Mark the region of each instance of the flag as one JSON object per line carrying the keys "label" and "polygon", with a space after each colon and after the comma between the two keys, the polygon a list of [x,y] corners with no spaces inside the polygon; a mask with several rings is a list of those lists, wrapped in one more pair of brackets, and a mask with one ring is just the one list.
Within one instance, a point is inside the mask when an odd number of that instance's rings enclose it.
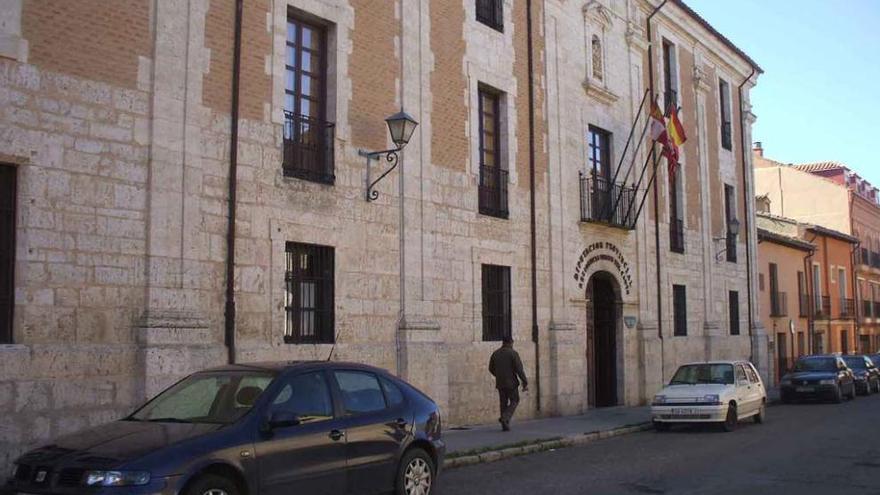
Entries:
{"label": "flag", "polygon": [[666,124],[667,142],[663,152],[667,159],[670,175],[674,173],[679,163],[679,148],[687,139],[683,126],[678,116],[678,110],[674,107],[670,109]]}
{"label": "flag", "polygon": [[651,122],[651,136],[652,140],[661,144],[665,147],[666,146],[667,138],[666,121],[655,99],[651,104],[650,114]]}

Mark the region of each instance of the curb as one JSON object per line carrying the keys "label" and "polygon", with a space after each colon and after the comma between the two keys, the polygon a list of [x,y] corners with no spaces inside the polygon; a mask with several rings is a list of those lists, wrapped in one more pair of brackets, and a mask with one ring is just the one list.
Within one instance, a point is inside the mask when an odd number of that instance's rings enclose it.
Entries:
{"label": "curb", "polygon": [[604,431],[579,434],[552,440],[538,440],[532,443],[515,447],[500,447],[496,450],[483,451],[477,454],[466,454],[456,457],[448,458],[444,461],[443,469],[452,469],[462,467],[494,462],[515,457],[537,453],[555,449],[585,445],[601,439],[616,437],[653,429],[651,422],[647,422]]}

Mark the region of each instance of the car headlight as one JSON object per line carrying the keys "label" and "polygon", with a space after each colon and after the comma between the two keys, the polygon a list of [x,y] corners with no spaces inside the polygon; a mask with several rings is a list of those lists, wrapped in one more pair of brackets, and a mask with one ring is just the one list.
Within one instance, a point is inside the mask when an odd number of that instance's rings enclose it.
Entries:
{"label": "car headlight", "polygon": [[660,405],[665,404],[667,399],[665,395],[655,395],[653,399],[653,404]]}
{"label": "car headlight", "polygon": [[824,385],[834,385],[837,383],[835,379],[824,379],[819,381],[819,384]]}
{"label": "car headlight", "polygon": [[703,403],[715,405],[720,404],[720,396],[716,394],[712,394],[710,395],[706,395],[701,399],[698,401]]}
{"label": "car headlight", "polygon": [[138,486],[148,484],[150,480],[150,473],[143,471],[88,471],[85,476],[85,482],[87,486]]}

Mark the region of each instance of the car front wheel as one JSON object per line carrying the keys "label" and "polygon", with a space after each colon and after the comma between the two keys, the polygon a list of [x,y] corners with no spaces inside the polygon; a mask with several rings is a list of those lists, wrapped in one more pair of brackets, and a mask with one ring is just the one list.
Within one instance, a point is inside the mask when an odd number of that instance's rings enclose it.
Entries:
{"label": "car front wheel", "polygon": [[730,432],[734,431],[737,425],[738,419],[737,410],[735,405],[731,404],[728,408],[727,415],[725,421],[721,424],[722,428],[725,432]]}
{"label": "car front wheel", "polygon": [[399,467],[396,486],[396,491],[397,495],[429,495],[435,480],[435,475],[436,471],[433,460],[429,454],[420,448],[415,448],[408,451],[404,456]]}
{"label": "car front wheel", "polygon": [[185,491],[185,495],[239,495],[239,490],[235,483],[230,479],[217,475],[209,474],[198,477]]}
{"label": "car front wheel", "polygon": [[832,402],[833,402],[838,404],[842,402],[843,396],[842,390],[839,384],[838,384],[833,393],[832,398]]}

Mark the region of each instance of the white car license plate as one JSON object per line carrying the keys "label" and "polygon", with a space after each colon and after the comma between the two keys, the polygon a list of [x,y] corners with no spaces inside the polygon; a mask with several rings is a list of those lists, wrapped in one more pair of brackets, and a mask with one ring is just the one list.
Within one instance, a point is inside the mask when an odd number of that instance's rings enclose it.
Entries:
{"label": "white car license plate", "polygon": [[675,415],[692,415],[697,413],[697,409],[687,408],[673,408],[672,410],[672,414]]}
{"label": "white car license plate", "polygon": [[796,392],[802,392],[807,393],[815,391],[813,387],[805,386],[799,386],[801,387],[796,387]]}

